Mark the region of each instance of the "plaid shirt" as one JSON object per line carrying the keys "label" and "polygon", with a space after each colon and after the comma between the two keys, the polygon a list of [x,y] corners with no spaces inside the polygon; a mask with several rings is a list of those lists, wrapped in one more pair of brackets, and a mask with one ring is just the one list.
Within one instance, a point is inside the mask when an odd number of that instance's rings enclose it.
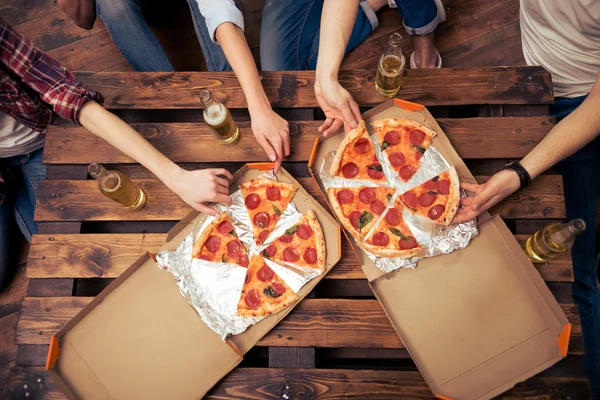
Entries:
{"label": "plaid shirt", "polygon": [[[44,133],[52,120],[53,112],[64,118],[78,123],[80,110],[87,101],[93,100],[102,103],[103,99],[102,94],[90,90],[75,79],[74,75],[18,33],[0,18],[0,111],[9,115],[22,124],[36,131]],[[0,205],[4,199],[8,184],[0,170]]]}

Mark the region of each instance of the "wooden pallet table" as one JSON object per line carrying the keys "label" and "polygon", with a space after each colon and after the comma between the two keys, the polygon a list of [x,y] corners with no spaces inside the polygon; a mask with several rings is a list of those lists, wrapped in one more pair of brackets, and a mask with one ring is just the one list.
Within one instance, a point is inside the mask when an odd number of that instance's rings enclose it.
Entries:
{"label": "wooden pallet table", "polygon": [[[36,217],[41,229],[33,238],[27,269],[29,285],[16,330],[17,358],[10,380],[10,393],[13,398],[63,399],[43,369],[50,337],[145,251],[155,251],[164,241],[168,230],[191,209],[143,167],[80,127],[63,123],[53,126],[48,133],[44,157],[49,171],[39,190]],[[429,398],[433,397],[373,295],[348,243],[343,243],[342,260],[308,297],[248,353],[243,362],[210,391],[209,398],[263,399],[363,398],[368,399]],[[222,166],[232,171],[249,161],[268,161],[252,136],[244,97],[234,74],[228,73],[79,73],[83,81],[106,96],[105,106],[127,121],[163,153],[187,168]],[[495,67],[462,69],[408,70],[399,97],[427,105],[478,180],[484,181],[510,159],[519,159],[535,146],[554,125],[547,106],[553,99],[550,75],[539,67]],[[538,268],[573,325],[569,357],[545,372],[516,386],[505,397],[535,399],[558,398],[587,398],[590,390],[582,372],[583,339],[578,314],[572,295],[573,272],[569,254]],[[290,121],[292,153],[284,165],[322,205],[325,199],[309,176],[307,163],[320,121],[313,90],[314,71],[263,73],[263,84],[274,108]],[[549,174],[537,178],[531,187],[512,196],[491,210],[503,217],[520,242],[548,221],[566,218],[561,176]],[[126,211],[100,194],[96,182],[88,177],[86,167],[89,162],[98,162],[125,172],[147,192],[147,205],[139,212]],[[219,147],[202,122],[197,95],[202,88],[210,88],[217,99],[229,105],[238,121],[243,136],[235,147]],[[374,91],[374,70],[360,70],[341,73],[340,80],[365,110],[385,100]]]}

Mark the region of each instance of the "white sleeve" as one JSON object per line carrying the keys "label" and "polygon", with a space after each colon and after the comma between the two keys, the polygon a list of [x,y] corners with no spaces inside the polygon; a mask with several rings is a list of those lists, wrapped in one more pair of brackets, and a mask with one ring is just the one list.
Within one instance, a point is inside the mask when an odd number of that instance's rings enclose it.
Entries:
{"label": "white sleeve", "polygon": [[209,34],[212,40],[216,43],[217,41],[215,35],[216,29],[223,23],[229,22],[244,30],[244,23],[243,16],[233,0],[195,0],[198,4],[201,13],[205,19]]}

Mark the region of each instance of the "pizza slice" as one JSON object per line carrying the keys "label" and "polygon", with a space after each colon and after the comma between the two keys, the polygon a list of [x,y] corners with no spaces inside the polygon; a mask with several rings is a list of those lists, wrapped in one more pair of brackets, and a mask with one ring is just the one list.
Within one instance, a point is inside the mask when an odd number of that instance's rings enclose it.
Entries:
{"label": "pizza slice", "polygon": [[267,178],[258,178],[241,184],[240,187],[248,213],[252,227],[253,233],[257,244],[262,244],[268,236],[275,226],[280,216],[284,211],[293,197],[298,187],[294,185]]}
{"label": "pizza slice", "polygon": [[287,307],[299,298],[282,279],[265,263],[264,259],[259,256],[255,255],[251,259],[249,264],[237,309],[237,316],[249,317],[266,316],[280,311]]}
{"label": "pizza slice", "polygon": [[364,242],[357,244],[362,248],[376,255],[386,257],[406,258],[415,257],[424,253],[423,247],[418,243],[410,229],[404,220],[402,212],[403,207],[399,199],[396,199],[394,206],[388,209],[384,216],[367,236]]}
{"label": "pizza slice", "polygon": [[325,271],[325,260],[326,252],[324,238],[321,226],[318,221],[315,215],[312,211],[308,211],[295,225],[286,230],[284,234],[275,240],[265,248],[262,252],[263,257],[268,258],[274,261],[280,261],[293,264],[302,267],[315,268],[321,271]]}
{"label": "pizza slice", "polygon": [[361,121],[358,127],[349,132],[339,146],[330,169],[330,175],[351,179],[351,178],[378,182],[384,182],[386,181],[381,164],[376,156],[374,146],[370,138],[364,121]]}
{"label": "pizza slice", "polygon": [[378,186],[379,187],[333,188],[328,189],[328,196],[333,210],[344,227],[357,241],[361,241],[375,223],[377,219],[384,211],[392,197],[395,189],[390,187]]}
{"label": "pizza slice", "polygon": [[400,198],[403,203],[411,213],[422,216],[442,225],[449,225],[458,209],[460,197],[460,182],[455,168],[451,167],[450,169],[436,176],[430,180],[404,193]]}
{"label": "pizza slice", "polygon": [[214,262],[227,262],[237,264],[244,267],[248,266],[249,260],[246,250],[238,238],[234,228],[227,213],[223,212],[204,230],[194,244],[192,251],[192,257]]}
{"label": "pizza slice", "polygon": [[373,122],[372,125],[375,128],[377,137],[385,159],[399,175],[403,182],[409,181],[419,168],[420,164],[420,160],[425,152],[431,144],[436,132],[414,121],[403,118],[390,118]]}

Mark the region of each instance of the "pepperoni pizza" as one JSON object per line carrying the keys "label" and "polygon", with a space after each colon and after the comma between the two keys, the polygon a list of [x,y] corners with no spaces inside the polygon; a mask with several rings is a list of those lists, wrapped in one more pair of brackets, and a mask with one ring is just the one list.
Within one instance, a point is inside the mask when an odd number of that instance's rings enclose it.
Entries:
{"label": "pepperoni pizza", "polygon": [[385,179],[382,167],[375,153],[374,146],[370,138],[364,121],[361,121],[358,127],[349,132],[340,145],[334,159],[330,169],[330,175],[351,179],[369,180],[375,182],[385,182]]}
{"label": "pepperoni pizza", "polygon": [[436,132],[414,121],[402,118],[390,118],[376,121],[371,124],[376,130],[376,135],[379,141],[383,156],[404,182],[409,181],[420,167],[420,160],[435,136]]}
{"label": "pepperoni pizza", "polygon": [[250,261],[242,291],[241,297],[238,303],[237,312],[237,316],[248,317],[255,317],[266,316],[282,310],[291,304],[299,298],[290,288],[265,262],[262,257],[254,255]]}
{"label": "pepperoni pizza", "polygon": [[417,242],[413,234],[403,218],[403,207],[399,199],[396,199],[394,206],[388,209],[383,217],[366,237],[364,242],[359,243],[358,245],[373,254],[385,257],[396,257],[407,258],[424,254],[424,248]]}
{"label": "pepperoni pizza", "polygon": [[460,198],[459,179],[455,168],[451,167],[450,169],[436,176],[430,180],[406,192],[400,198],[403,203],[413,214],[422,216],[442,225],[449,225],[453,218],[458,208]]}
{"label": "pepperoni pizza", "polygon": [[194,244],[191,257],[214,262],[227,262],[237,264],[246,268],[249,262],[246,250],[238,238],[234,228],[227,214],[223,212],[205,229]]}
{"label": "pepperoni pizza", "polygon": [[275,240],[265,248],[262,252],[263,257],[268,258],[274,261],[280,261],[303,267],[315,268],[321,271],[325,271],[325,258],[326,252],[324,238],[321,227],[316,217],[312,211],[308,211],[300,220],[298,223],[286,230],[284,234]]}
{"label": "pepperoni pizza", "polygon": [[390,187],[379,186],[377,187],[362,187],[332,188],[328,189],[328,196],[333,209],[343,226],[356,238],[361,241],[375,223],[378,218],[384,211],[392,197],[395,189]]}
{"label": "pepperoni pizza", "polygon": [[280,216],[284,211],[293,197],[297,189],[294,185],[267,178],[258,178],[251,181],[241,184],[240,187],[252,226],[255,239],[257,244],[262,244],[268,236],[275,226]]}

